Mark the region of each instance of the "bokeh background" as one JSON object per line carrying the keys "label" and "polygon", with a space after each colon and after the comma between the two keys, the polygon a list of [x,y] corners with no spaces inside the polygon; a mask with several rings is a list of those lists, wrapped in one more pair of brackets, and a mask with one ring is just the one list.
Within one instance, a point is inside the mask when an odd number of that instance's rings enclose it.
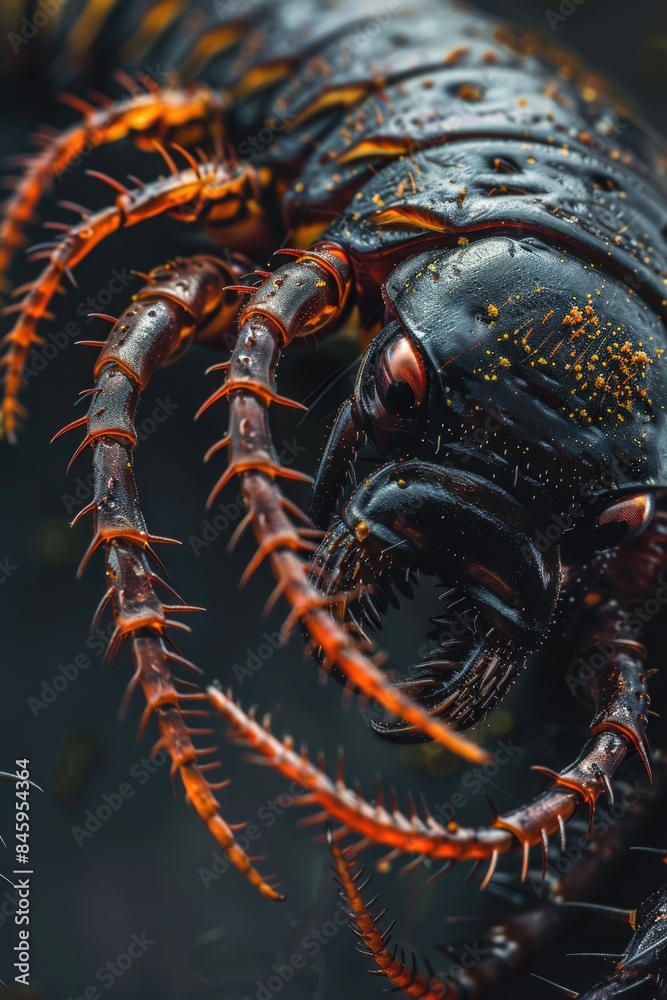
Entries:
{"label": "bokeh background", "polygon": [[[93,986],[120,999],[268,1000],[259,987],[293,954],[303,954],[305,966],[272,995],[297,1000],[379,996],[383,984],[368,979],[345,927],[319,948],[307,937],[331,921],[337,905],[326,849],[296,824],[303,810],[285,808],[284,781],[245,762],[243,751],[225,744],[223,725],[218,725],[223,774],[234,780],[221,797],[228,820],[248,820],[260,830],[255,852],[269,855],[263,871],[276,871],[289,898],[282,905],[264,902],[233,869],[211,879],[216,846],[170,782],[166,764],[145,768],[155,729],[139,744],[134,737],[142,708],[137,697],[123,723],[116,715],[131,671],[127,650],[113,670],[102,664],[102,636],[89,637],[89,622],[104,587],[101,555],[94,559],[80,583],[75,570],[90,538],[87,522],[70,531],[68,521],[90,495],[90,459],[84,454],[66,477],[73,436],[49,445],[51,434],[78,414],[71,404],[90,381],[91,353],[70,343],[29,380],[30,419],[17,447],[2,446],[0,460],[0,557],[5,568],[0,589],[0,649],[2,660],[0,767],[11,770],[16,759],[29,757],[32,776],[45,790],[31,796],[33,986],[18,997],[75,999]],[[214,408],[195,426],[192,416],[213,383],[201,373],[216,357],[197,347],[176,365],[159,371],[141,407],[145,438],[137,453],[136,474],[150,530],[181,539],[184,545],[163,552],[175,588],[189,601],[206,607],[182,642],[183,653],[250,703],[274,713],[275,727],[324,750],[332,765],[337,745],[344,744],[349,768],[370,792],[376,770],[399,788],[412,787],[446,809],[470,768],[440,751],[399,749],[376,742],[356,710],[343,711],[338,686],[319,684],[314,666],[303,659],[299,635],[248,673],[248,656],[281,626],[278,613],[260,625],[259,614],[273,583],[264,569],[241,591],[237,581],[253,550],[247,538],[231,556],[225,550],[239,517],[238,488],[230,486],[209,515],[203,504],[223,457],[204,467],[200,457],[226,423],[224,407]],[[650,125],[667,133],[667,8],[662,0],[565,0],[553,37],[577,51],[627,92]],[[539,792],[544,781],[528,769],[535,762],[558,768],[574,756],[587,726],[587,713],[571,699],[563,678],[565,664],[557,657],[524,674],[511,697],[479,733],[489,747],[509,738],[520,751],[483,786],[503,810]],[[451,961],[435,946],[464,937],[479,941],[485,925],[448,925],[446,915],[514,913],[515,900],[463,885],[464,869],[431,886],[424,868],[402,879],[395,869],[374,874],[375,887],[398,920],[397,940],[413,943],[445,972]],[[324,344],[318,352],[294,352],[281,365],[282,390],[314,406],[307,415],[276,420],[276,440],[297,450],[299,467],[312,472],[338,404],[350,392],[354,351],[343,342]],[[57,303],[56,330],[75,317],[87,339],[105,335],[104,323],[82,319],[87,298],[105,292],[115,270],[149,269],[169,256],[202,248],[202,238],[171,221],[158,221],[107,242],[77,272],[79,287]],[[0,91],[0,143],[5,154],[29,151],[31,130],[42,121],[61,127],[72,120],[37,65],[32,76],[3,75]],[[564,956],[572,950],[621,951],[628,929],[592,919],[533,963],[531,969],[580,990],[603,976],[608,962]],[[396,666],[409,662],[425,631],[433,595],[423,594],[391,620],[381,640]],[[636,857],[631,868],[626,861],[604,891],[607,902],[632,907],[661,879],[663,868],[651,857]],[[552,35],[546,12],[560,13],[558,0],[487,0],[478,6]],[[85,164],[121,177],[129,171],[149,177],[151,159],[123,145],[96,152]],[[0,886],[0,977],[11,981],[15,937],[11,888]],[[57,184],[54,196],[99,206],[106,195],[79,169]],[[11,871],[14,799],[8,786],[0,788],[1,873]],[[133,934],[153,942],[121,977],[99,981],[97,971],[126,951]],[[84,838],[85,821],[125,783],[133,793],[97,830]],[[495,995],[528,998],[552,995],[548,988],[528,975]],[[483,795],[469,791],[456,819],[475,824],[489,817]],[[97,309],[117,314],[138,286],[136,279],[108,304],[104,293]],[[661,814],[640,841],[667,844]],[[658,677],[655,709],[667,693]],[[43,218],[64,218],[62,211],[44,208]],[[653,744],[666,746],[655,719]],[[656,622],[656,641],[661,644],[664,619]],[[630,765],[624,775],[634,781],[641,773]],[[502,867],[516,874],[516,861]]]}

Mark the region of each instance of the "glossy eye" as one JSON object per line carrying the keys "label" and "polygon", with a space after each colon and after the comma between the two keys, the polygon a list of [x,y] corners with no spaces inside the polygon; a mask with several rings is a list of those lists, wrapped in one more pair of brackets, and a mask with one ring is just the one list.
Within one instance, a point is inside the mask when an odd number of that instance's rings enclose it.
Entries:
{"label": "glossy eye", "polygon": [[622,541],[628,541],[637,537],[651,522],[655,508],[655,502],[653,494],[646,493],[624,498],[615,503],[600,514],[598,520],[601,538],[604,543],[604,547],[610,547]]}
{"label": "glossy eye", "polygon": [[427,388],[427,378],[424,364],[417,350],[407,336],[400,336],[389,345],[381,357],[376,378],[377,392],[380,401],[390,415],[401,417],[409,417],[415,409],[419,408],[425,400]]}

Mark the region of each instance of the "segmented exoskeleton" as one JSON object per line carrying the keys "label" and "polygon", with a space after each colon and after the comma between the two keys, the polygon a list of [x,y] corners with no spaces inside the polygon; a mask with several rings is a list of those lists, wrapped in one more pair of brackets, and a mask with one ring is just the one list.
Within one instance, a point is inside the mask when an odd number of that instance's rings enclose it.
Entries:
{"label": "segmented exoskeleton", "polygon": [[[344,856],[344,852],[330,839],[334,870],[344,908],[360,941],[360,951],[374,962],[374,971],[411,996],[424,1000],[459,999],[473,1000],[487,996],[492,984],[499,985],[515,976],[521,967],[529,963],[534,953],[562,936],[583,913],[599,914],[629,924],[634,932],[622,955],[602,954],[595,957],[616,959],[614,973],[587,992],[580,993],[537,975],[564,995],[581,1000],[607,1000],[638,989],[657,1000],[665,995],[665,950],[667,943],[664,924],[667,902],[667,887],[663,886],[633,910],[579,901],[612,875],[619,858],[637,828],[651,818],[651,803],[645,799],[626,814],[612,831],[592,838],[588,857],[574,865],[561,878],[543,880],[542,893],[546,898],[536,908],[527,902],[522,912],[491,927],[476,948],[474,963],[456,964],[462,953],[461,945],[446,945],[440,949],[454,962],[448,975],[438,974],[428,960],[424,960],[426,971],[422,974],[416,955],[409,961],[388,946],[395,921],[381,934],[373,917],[370,912],[378,897],[367,903],[364,899],[369,879],[361,883],[362,870]],[[649,795],[655,807],[663,777],[660,772],[657,785]],[[540,872],[534,872],[530,879],[540,880]],[[658,848],[647,848],[651,852],[664,855]]]}
{"label": "segmented exoskeleton", "polygon": [[[82,218],[55,241],[32,249],[46,267],[7,311],[18,315],[5,338],[4,433],[13,441],[24,410],[19,400],[22,368],[65,278],[106,237],[164,214],[201,226],[222,252],[171,260],[143,275],[146,284],[113,325],[94,366],[88,414],[62,429],[86,428],[74,457],[91,446],[95,476],[92,543],[82,563],[103,547],[110,603],[116,625],[109,656],[130,640],[137,684],[147,699],[142,728],[152,714],[188,797],[232,862],[270,899],[281,895],[241,848],[215,797],[206,755],[188,721],[214,707],[258,754],[307,791],[300,801],[340,824],[333,840],[357,833],[356,850],[383,843],[397,856],[487,863],[482,888],[493,878],[501,854],[522,850],[524,878],[535,844],[546,859],[549,841],[585,802],[591,813],[626,755],[635,749],[649,772],[646,650],[627,610],[655,593],[667,561],[666,335],[667,207],[661,150],[630,116],[623,120],[601,84],[564,55],[446,0],[393,5],[369,45],[355,46],[355,33],[373,11],[367,3],[291,1],[210,11],[205,4],[147,5],[142,18],[120,5],[124,71],[133,69],[133,53],[155,46],[166,80],[123,78],[131,94],[99,109],[74,96],[84,119],[61,136],[45,136],[5,208],[0,268],[5,275],[51,172],[67,168],[85,148],[128,138],[161,154],[168,176],[126,184],[93,171],[115,191],[111,203],[96,211],[67,203]],[[543,795],[477,829],[441,824],[427,810],[385,808],[380,785],[372,802],[345,786],[342,763],[334,781],[216,688],[202,689],[173,675],[176,668],[195,669],[172,643],[170,615],[195,608],[163,602],[152,566],[154,542],[141,513],[132,471],[137,401],[158,366],[182,353],[194,339],[233,348],[225,380],[199,410],[227,399],[230,427],[206,456],[227,448],[228,461],[208,500],[238,476],[257,548],[245,579],[266,559],[290,611],[284,632],[303,626],[319,665],[388,712],[373,728],[387,741],[435,740],[472,761],[485,761],[486,751],[460,734],[496,706],[559,621],[576,659],[608,650],[586,685],[595,707],[589,735],[576,761],[556,774]],[[275,378],[280,356],[294,340],[334,333],[346,320],[355,323],[364,352],[353,395],[338,414],[317,473],[307,516],[286,497],[278,481],[305,477],[281,465],[270,437],[270,406],[299,404],[280,395]],[[383,671],[365,631],[381,621],[397,588],[418,571],[436,577],[451,596],[429,653],[398,681]],[[365,447],[376,465],[340,503],[347,473]],[[462,637],[450,629],[460,600],[474,610],[474,624]],[[352,906],[356,897],[344,854],[335,847],[338,872]],[[82,18],[69,39],[77,52],[95,27]],[[262,267],[270,250],[270,264],[248,285],[242,253]],[[429,989],[392,978],[416,997]]]}

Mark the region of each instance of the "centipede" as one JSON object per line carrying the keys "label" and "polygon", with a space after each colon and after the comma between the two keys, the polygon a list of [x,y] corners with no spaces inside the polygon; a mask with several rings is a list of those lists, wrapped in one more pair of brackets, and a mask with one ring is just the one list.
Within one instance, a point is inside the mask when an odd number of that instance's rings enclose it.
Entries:
{"label": "centipede", "polygon": [[[73,115],[68,126],[38,130],[33,151],[19,155],[0,214],[0,287],[5,295],[0,420],[3,452],[51,428],[55,450],[75,439],[70,466],[86,467],[91,489],[70,523],[92,528],[80,555],[79,579],[101,578],[92,632],[107,624],[105,662],[127,677],[122,712],[139,711],[139,736],[150,734],[224,867],[237,870],[216,889],[243,909],[244,894],[258,894],[269,909],[290,893],[249,845],[248,824],[224,803],[229,781],[218,747],[222,735],[288,783],[334,872],[343,912],[380,983],[365,985],[368,996],[386,986],[422,1000],[496,998],[570,928],[577,905],[624,919],[632,932],[610,975],[591,987],[549,986],[581,1000],[667,996],[664,886],[626,910],[592,900],[606,870],[632,853],[625,817],[596,826],[634,774],[648,787],[662,750],[648,744],[652,680],[660,665],[667,586],[667,145],[612,85],[545,35],[516,28],[455,0],[390,0],[381,10],[367,0],[152,0],[78,3],[41,2],[7,10],[7,79],[25,81],[36,66]],[[170,537],[145,517],[135,476],[135,450],[143,441],[140,402],[156,383],[177,385],[187,355],[201,361],[201,401],[191,435],[212,474],[201,517],[237,491],[241,508],[229,541],[251,554],[239,581],[220,560],[217,636],[197,665],[188,657],[185,616],[205,610],[183,598],[162,557],[195,528],[175,523]],[[549,763],[533,765],[543,789],[508,806],[490,800],[485,821],[444,814],[410,792],[405,761],[447,761],[447,772],[493,764],[492,723],[530,679],[556,673],[573,697],[570,719],[584,719],[574,760],[549,751]],[[547,902],[528,901],[489,932],[474,967],[443,977],[429,960],[406,957],[362,887],[362,855],[387,876],[395,868],[441,892],[443,875],[470,864],[469,881],[488,895],[512,882],[515,903],[529,884],[544,883]],[[385,766],[374,787],[350,781],[342,747],[334,767],[273,729],[290,700],[289,685],[270,706],[248,704],[224,648],[239,626],[226,611],[227,594],[246,587],[250,648],[260,648],[266,621],[280,617],[277,646],[289,645],[295,687],[313,675],[312,712],[337,689]],[[98,335],[77,339],[95,358],[80,392],[78,416],[54,428],[28,375],[54,324],[82,314]],[[99,260],[114,247],[148,253],[129,289],[121,281],[114,312],[76,309]],[[318,422],[303,372],[343,344],[351,378],[335,412]],[[284,454],[274,428],[325,422],[313,460]],[[400,663],[378,633],[398,613],[420,650],[412,663]],[[438,592],[439,608],[424,630],[408,602],[427,585]],[[591,855],[558,875],[572,829]],[[551,700],[534,684],[530,713],[553,725]],[[169,482],[179,478],[176,447],[162,489],[165,522],[169,520]],[[292,373],[287,393],[277,372],[299,357],[304,390]],[[79,182],[98,196],[93,208],[69,197]],[[56,220],[38,221],[56,200]],[[661,777],[651,798],[659,815]]]}

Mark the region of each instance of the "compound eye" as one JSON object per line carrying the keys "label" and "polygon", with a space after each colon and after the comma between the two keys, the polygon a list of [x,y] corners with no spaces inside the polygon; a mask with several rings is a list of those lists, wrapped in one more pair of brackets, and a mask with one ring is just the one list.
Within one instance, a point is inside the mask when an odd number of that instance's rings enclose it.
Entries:
{"label": "compound eye", "polygon": [[419,353],[407,336],[400,336],[389,345],[381,357],[376,383],[380,401],[390,415],[401,417],[410,417],[425,401],[427,389],[427,377],[424,363]]}
{"label": "compound eye", "polygon": [[653,494],[647,493],[624,498],[615,503],[600,514],[598,518],[598,525],[601,530],[606,547],[610,547],[622,541],[629,541],[639,536],[650,523],[653,517],[655,509],[655,502]]}

